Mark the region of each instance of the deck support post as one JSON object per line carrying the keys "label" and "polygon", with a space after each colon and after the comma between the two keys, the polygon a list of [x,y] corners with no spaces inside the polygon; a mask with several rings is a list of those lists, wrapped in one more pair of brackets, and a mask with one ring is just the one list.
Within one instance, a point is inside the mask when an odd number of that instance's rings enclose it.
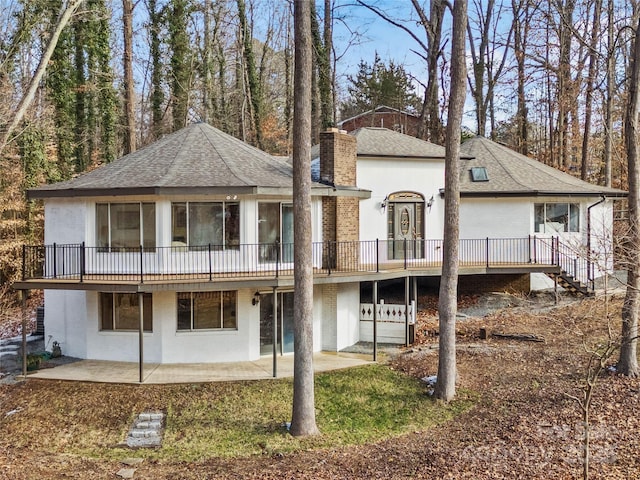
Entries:
{"label": "deck support post", "polygon": [[273,312],[272,310],[273,331],[273,378],[277,378],[277,356],[278,334],[278,308],[277,287],[273,287]]}
{"label": "deck support post", "polygon": [[26,339],[27,321],[27,302],[28,290],[21,290],[21,318],[22,340],[22,374],[26,379],[27,371],[27,343]]}
{"label": "deck support post", "polygon": [[406,275],[405,280],[405,346],[408,347],[410,339],[409,330],[409,303],[410,281],[410,277]]}
{"label": "deck support post", "polygon": [[142,292],[138,292],[139,314],[139,383],[142,384],[144,379],[144,369],[143,365],[144,357],[143,349],[144,331],[144,304],[143,299],[144,295]]}
{"label": "deck support post", "polygon": [[373,285],[373,302],[374,306],[373,311],[373,361],[376,362],[377,360],[377,327],[378,305],[378,282],[374,280]]}

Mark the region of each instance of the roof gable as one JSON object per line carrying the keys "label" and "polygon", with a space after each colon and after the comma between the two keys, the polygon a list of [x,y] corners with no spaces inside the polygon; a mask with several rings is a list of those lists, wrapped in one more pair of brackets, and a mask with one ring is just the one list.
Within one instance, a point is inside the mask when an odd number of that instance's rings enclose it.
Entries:
{"label": "roof gable", "polygon": [[357,156],[385,157],[403,157],[444,159],[445,155],[445,151],[444,147],[407,135],[391,130],[379,127],[362,127],[350,133],[357,139]]}

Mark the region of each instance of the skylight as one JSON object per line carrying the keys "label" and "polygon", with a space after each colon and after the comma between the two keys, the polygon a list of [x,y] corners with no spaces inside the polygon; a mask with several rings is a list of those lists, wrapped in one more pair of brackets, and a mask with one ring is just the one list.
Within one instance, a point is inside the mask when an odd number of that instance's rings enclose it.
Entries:
{"label": "skylight", "polygon": [[474,167],[470,169],[471,174],[471,178],[473,182],[484,182],[489,180],[487,171],[485,167]]}

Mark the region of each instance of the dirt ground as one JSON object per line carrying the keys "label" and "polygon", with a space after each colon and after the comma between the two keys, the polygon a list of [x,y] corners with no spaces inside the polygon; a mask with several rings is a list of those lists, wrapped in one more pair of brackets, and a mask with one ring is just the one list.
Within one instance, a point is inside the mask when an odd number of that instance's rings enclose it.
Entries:
{"label": "dirt ground", "polygon": [[[566,301],[555,307],[539,299],[501,296],[492,300],[498,303],[484,308],[477,297],[461,297],[461,311],[475,314],[458,320],[458,389],[475,392],[478,401],[469,411],[438,427],[371,445],[302,452],[292,455],[259,456],[239,459],[213,459],[192,463],[164,463],[146,461],[135,467],[134,479],[392,479],[411,478],[494,479],[563,479],[582,478],[582,445],[583,427],[579,405],[573,397],[582,398],[590,355],[586,349],[607,343],[607,317],[611,318],[613,333],[619,332],[621,297],[606,301],[603,297]],[[622,377],[606,370],[597,380],[590,415],[591,478],[612,479],[640,479],[640,449],[638,439],[640,424],[640,380]],[[96,478],[112,480],[124,465],[112,460],[81,458],[65,453],[63,448],[42,448],[47,441],[46,432],[29,447],[15,448],[4,434],[9,405],[19,405],[22,396],[51,394],[51,389],[59,389],[59,394],[66,395],[74,390],[67,383],[30,380],[17,385],[0,385],[0,479]],[[391,367],[421,378],[437,372],[437,325],[434,299],[420,298],[422,313],[416,326],[417,344],[391,359]],[[96,397],[78,396],[77,403],[96,402]],[[481,317],[496,306],[512,305]],[[479,337],[481,327],[488,332],[487,340]],[[615,355],[608,363],[615,364]]]}

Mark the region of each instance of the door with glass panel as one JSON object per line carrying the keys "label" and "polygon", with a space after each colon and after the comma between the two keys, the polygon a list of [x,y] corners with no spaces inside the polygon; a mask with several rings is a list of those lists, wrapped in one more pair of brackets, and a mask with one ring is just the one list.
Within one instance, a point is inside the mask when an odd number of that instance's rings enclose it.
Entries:
{"label": "door with glass panel", "polygon": [[424,210],[423,205],[424,200],[421,194],[410,192],[401,192],[388,195],[388,223],[389,259],[410,259],[423,258],[423,240],[424,236],[423,227],[423,214]]}
{"label": "door with glass panel", "polygon": [[277,202],[264,202],[258,204],[258,241],[260,245],[259,250],[259,258],[261,263],[281,261],[280,262],[293,262],[293,208],[292,204],[281,203]]}
{"label": "door with glass panel", "polygon": [[[293,353],[294,346],[293,335],[293,302],[294,296],[293,292],[282,292],[277,294],[277,302],[275,323],[277,321],[276,344],[276,350],[278,354]],[[274,328],[274,295],[271,293],[261,295],[260,302],[260,349],[261,355],[269,355],[273,353]]]}

